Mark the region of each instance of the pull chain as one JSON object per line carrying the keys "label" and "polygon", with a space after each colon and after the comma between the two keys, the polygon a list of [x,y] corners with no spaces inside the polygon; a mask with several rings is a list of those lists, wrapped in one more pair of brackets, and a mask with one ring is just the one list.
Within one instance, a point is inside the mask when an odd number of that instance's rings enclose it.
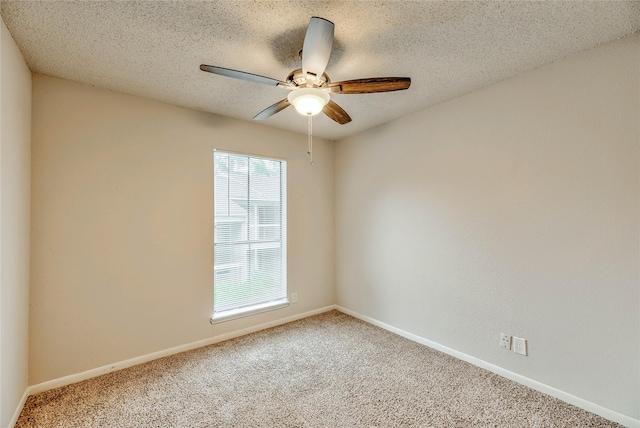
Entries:
{"label": "pull chain", "polygon": [[313,150],[312,143],[312,115],[308,115],[308,149],[309,161],[312,166],[313,164],[313,157],[312,148]]}

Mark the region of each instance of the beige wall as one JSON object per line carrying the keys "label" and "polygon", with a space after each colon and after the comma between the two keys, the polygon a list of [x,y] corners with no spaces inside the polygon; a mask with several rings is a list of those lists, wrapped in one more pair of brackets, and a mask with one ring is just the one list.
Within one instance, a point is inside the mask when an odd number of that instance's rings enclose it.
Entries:
{"label": "beige wall", "polygon": [[[640,37],[636,35],[593,49],[336,143],[336,260],[337,304],[615,411],[639,419],[640,299],[639,249]],[[498,347],[500,332],[529,339],[528,358]]]}
{"label": "beige wall", "polygon": [[1,21],[0,95],[0,273],[0,427],[8,426],[27,387],[28,373],[29,260],[30,183],[31,95],[31,74],[5,25]]}
{"label": "beige wall", "polygon": [[[333,143],[315,139],[313,167],[306,158],[306,137],[276,130],[260,125],[226,118],[99,89],[41,75],[33,75],[32,216],[32,265],[30,349],[30,384],[35,384],[334,304],[333,265]],[[288,290],[298,292],[299,302],[284,309],[212,326],[209,321],[212,312],[213,248],[213,148],[287,159],[288,163]]]}

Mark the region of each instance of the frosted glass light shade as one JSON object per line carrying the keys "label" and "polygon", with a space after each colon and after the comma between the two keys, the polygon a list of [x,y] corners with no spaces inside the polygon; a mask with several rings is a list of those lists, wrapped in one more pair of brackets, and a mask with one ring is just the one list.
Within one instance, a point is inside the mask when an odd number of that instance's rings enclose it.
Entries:
{"label": "frosted glass light shade", "polygon": [[307,116],[319,114],[330,99],[330,95],[324,90],[316,88],[299,88],[301,89],[296,89],[290,92],[287,97],[289,101],[296,109],[300,113]]}

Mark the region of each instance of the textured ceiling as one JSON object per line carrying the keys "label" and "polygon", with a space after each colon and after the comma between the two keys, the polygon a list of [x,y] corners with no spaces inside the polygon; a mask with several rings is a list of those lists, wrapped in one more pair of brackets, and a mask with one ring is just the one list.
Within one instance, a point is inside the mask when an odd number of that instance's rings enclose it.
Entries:
{"label": "textured ceiling", "polygon": [[[298,55],[310,16],[320,16],[335,22],[335,41],[327,72],[332,81],[369,77],[402,76],[412,77],[411,89],[392,93],[331,96],[353,117],[353,122],[342,126],[321,115],[314,119],[314,135],[337,139],[453,98],[577,52],[640,30],[640,2],[590,2],[375,1],[13,1],[1,0],[1,15],[32,71],[100,87],[246,120],[288,94],[284,89],[209,74],[198,70],[201,63],[236,69],[283,80],[291,70],[301,67]],[[260,123],[306,134],[306,119],[290,108]]]}

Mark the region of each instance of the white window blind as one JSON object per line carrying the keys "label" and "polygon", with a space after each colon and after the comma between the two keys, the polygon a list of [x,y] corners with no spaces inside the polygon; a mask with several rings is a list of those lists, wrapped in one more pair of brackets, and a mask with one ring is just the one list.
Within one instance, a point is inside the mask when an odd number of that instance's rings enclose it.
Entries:
{"label": "white window blind", "polygon": [[214,246],[214,319],[231,314],[238,314],[271,307],[271,304],[286,303],[287,291],[286,258],[286,161],[215,151],[214,153],[214,223],[215,227]]}

